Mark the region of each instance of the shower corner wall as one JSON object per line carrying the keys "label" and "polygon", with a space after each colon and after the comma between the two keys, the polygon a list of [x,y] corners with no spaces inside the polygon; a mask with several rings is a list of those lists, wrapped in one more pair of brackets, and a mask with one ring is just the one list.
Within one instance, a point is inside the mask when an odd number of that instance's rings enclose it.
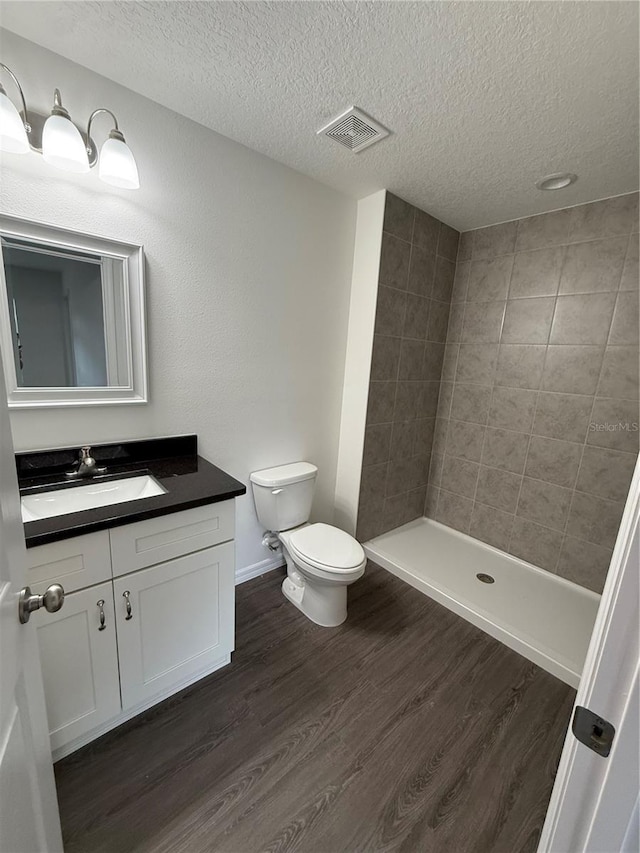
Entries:
{"label": "shower corner wall", "polygon": [[450,308],[459,236],[458,232],[391,193],[386,193],[371,361],[356,531],[357,539],[365,541],[423,515],[429,500],[428,479]]}
{"label": "shower corner wall", "polygon": [[389,193],[385,206],[356,534],[364,542],[424,514],[446,525],[599,593],[602,589],[638,450],[638,194],[634,193],[464,233],[458,242],[457,232]]}

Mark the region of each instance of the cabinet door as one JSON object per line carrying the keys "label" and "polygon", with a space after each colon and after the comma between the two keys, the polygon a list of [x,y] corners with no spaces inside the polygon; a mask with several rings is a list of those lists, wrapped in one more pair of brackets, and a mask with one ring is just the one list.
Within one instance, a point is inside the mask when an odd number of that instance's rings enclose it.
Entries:
{"label": "cabinet door", "polygon": [[[52,750],[57,749],[98,726],[118,714],[121,709],[112,583],[108,582],[94,587],[67,595],[62,609],[42,620],[37,630]],[[101,609],[104,614],[104,626],[101,631]]]}
{"label": "cabinet door", "polygon": [[130,708],[162,692],[179,687],[228,659],[233,647],[234,617],[234,542],[229,542],[116,579],[114,585],[122,698],[124,709]]}

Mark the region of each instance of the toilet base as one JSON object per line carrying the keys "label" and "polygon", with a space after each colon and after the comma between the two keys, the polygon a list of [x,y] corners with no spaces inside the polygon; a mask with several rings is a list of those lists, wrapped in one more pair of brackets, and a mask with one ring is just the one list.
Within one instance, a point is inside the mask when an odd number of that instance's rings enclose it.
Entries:
{"label": "toilet base", "polygon": [[347,585],[342,585],[314,584],[303,578],[296,572],[293,578],[288,575],[282,583],[282,591],[284,596],[306,616],[316,624],[322,627],[336,627],[342,624],[347,618]]}

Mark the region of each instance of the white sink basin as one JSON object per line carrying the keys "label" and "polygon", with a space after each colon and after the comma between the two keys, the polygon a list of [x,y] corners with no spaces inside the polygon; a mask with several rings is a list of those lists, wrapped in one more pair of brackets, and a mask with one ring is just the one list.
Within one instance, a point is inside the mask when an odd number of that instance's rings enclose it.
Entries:
{"label": "white sink basin", "polygon": [[32,521],[81,511],[164,494],[166,490],[149,474],[117,480],[103,481],[91,481],[86,484],[23,496],[21,500],[22,516],[23,522]]}

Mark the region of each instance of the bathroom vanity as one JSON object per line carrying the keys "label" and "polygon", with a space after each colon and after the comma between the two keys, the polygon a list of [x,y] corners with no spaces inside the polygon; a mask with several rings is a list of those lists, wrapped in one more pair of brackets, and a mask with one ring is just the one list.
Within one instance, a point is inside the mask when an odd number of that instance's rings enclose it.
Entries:
{"label": "bathroom vanity", "polygon": [[234,645],[234,499],[246,491],[242,484],[197,455],[196,436],[106,445],[93,449],[97,463],[107,467],[107,475],[84,484],[64,484],[64,469],[69,470],[76,450],[16,456],[22,497],[32,497],[75,489],[102,488],[145,474],[162,488],[162,494],[24,522],[28,564],[27,581],[33,592],[43,594],[51,583],[61,583],[66,593],[63,607],[56,613],[35,614],[47,708],[53,760],[59,759],[119,724],[229,662]]}

